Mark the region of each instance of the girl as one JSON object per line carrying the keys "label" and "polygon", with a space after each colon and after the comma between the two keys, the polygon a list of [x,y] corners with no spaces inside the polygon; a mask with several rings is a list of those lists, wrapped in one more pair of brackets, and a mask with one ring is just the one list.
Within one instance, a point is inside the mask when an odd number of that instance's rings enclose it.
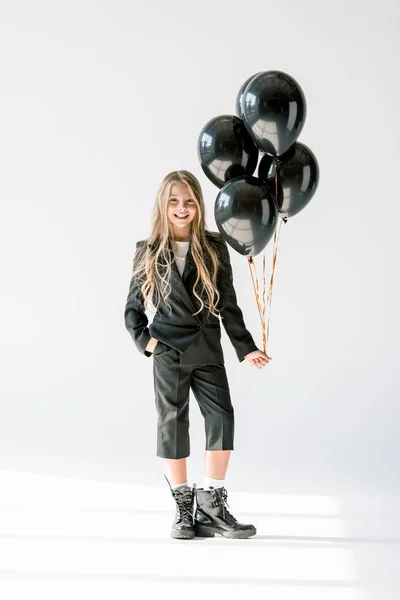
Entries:
{"label": "girl", "polygon": [[[196,177],[186,170],[170,172],[160,184],[155,203],[150,237],[137,242],[132,275],[124,315],[126,327],[140,352],[148,357],[153,356],[154,391],[157,414],[157,456],[163,458],[169,486],[177,507],[171,533],[172,538],[186,539],[198,536],[213,537],[216,533],[225,537],[246,538],[256,534],[254,525],[239,523],[227,509],[227,493],[225,479],[234,439],[234,415],[221,344],[220,317],[240,362],[245,360],[256,368],[263,368],[272,359],[257,347],[244,322],[242,312],[237,303],[228,248],[220,233],[208,231],[205,224],[205,207],[201,187]],[[189,424],[189,394],[191,388],[204,418],[206,439],[204,488],[188,485],[186,459],[190,453]],[[156,313],[149,328],[145,309]]]}

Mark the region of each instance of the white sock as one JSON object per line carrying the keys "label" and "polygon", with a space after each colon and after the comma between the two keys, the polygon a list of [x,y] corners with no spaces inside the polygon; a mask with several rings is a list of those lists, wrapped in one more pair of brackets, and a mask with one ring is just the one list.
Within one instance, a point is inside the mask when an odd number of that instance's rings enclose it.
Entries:
{"label": "white sock", "polygon": [[208,489],[211,487],[216,488],[220,488],[225,486],[225,480],[223,480],[215,479],[204,476],[204,489]]}
{"label": "white sock", "polygon": [[185,485],[188,486],[188,482],[186,480],[186,482],[178,484],[171,484],[172,489],[176,489],[177,488]]}

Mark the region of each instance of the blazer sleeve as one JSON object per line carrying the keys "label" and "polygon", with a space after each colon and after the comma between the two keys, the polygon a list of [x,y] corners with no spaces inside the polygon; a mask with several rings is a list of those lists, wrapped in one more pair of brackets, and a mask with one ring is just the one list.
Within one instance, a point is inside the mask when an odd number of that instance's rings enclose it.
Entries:
{"label": "blazer sleeve", "polygon": [[[140,285],[137,279],[132,277],[130,284],[124,312],[125,327],[129,332],[138,350],[143,354],[148,357],[152,356],[152,352],[146,351],[145,349],[151,337],[148,327],[148,319],[145,311],[143,295],[141,294]],[[139,241],[136,245],[136,250],[133,262],[133,269],[136,267],[140,250],[140,246],[144,243]]]}
{"label": "blazer sleeve", "polygon": [[233,281],[233,275],[229,252],[227,244],[221,236],[220,253],[220,263],[219,284],[220,300],[219,305],[223,325],[237,354],[239,361],[242,362],[247,354],[258,349],[251,334],[247,329],[243,318],[243,314],[237,303],[237,298]]}

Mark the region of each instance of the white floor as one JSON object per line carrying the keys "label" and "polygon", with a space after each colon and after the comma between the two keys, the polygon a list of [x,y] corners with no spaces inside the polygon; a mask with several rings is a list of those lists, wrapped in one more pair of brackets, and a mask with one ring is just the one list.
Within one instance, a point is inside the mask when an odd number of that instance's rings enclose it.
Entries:
{"label": "white floor", "polygon": [[0,472],[0,596],[2,600],[127,599],[153,597],[176,600],[177,594],[187,593],[191,599],[204,598],[207,593],[217,593],[219,598],[242,599],[251,594],[256,598],[268,597],[274,600],[385,600],[400,599],[400,529],[395,519],[399,499],[376,496],[354,498],[243,493],[230,491],[228,501],[232,513],[241,521],[254,523],[258,531],[256,536],[247,540],[207,539],[173,540],[168,536],[175,509],[167,484],[160,488],[68,479],[24,473]]}

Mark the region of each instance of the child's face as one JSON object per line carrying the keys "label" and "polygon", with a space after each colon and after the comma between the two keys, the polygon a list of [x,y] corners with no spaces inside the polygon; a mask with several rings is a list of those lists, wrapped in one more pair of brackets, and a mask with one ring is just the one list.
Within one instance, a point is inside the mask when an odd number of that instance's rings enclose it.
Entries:
{"label": "child's face", "polygon": [[167,210],[167,216],[173,227],[173,231],[180,236],[184,236],[190,232],[191,223],[196,215],[197,209],[195,202],[186,183],[178,182],[174,182],[171,187]]}

